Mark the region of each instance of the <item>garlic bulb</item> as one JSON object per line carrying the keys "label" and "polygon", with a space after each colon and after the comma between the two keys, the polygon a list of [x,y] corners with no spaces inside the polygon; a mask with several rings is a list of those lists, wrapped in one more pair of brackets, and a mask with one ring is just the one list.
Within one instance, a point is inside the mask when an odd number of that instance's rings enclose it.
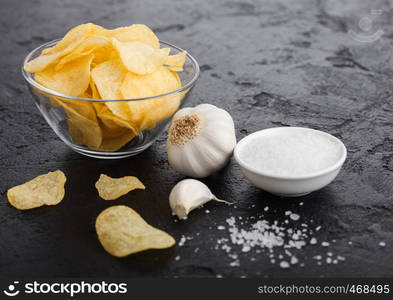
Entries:
{"label": "garlic bulb", "polygon": [[189,212],[196,208],[197,208],[210,201],[213,200],[226,203],[231,204],[214,196],[210,190],[206,185],[199,181],[194,179],[186,179],[177,183],[173,188],[170,194],[169,199],[170,206],[173,214],[178,216],[178,218],[182,219],[186,219]]}
{"label": "garlic bulb", "polygon": [[174,115],[169,132],[167,142],[167,147],[168,159],[171,166],[180,173],[191,177],[200,178],[208,176],[217,171],[225,166],[231,156],[236,143],[235,129],[233,120],[229,113],[222,109],[210,104],[202,104],[192,108],[184,108],[180,110]]}

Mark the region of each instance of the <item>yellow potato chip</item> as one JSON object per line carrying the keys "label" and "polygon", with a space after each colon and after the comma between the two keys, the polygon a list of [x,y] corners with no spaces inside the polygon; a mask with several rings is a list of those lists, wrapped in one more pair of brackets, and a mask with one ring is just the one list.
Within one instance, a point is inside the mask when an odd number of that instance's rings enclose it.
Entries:
{"label": "yellow potato chip", "polygon": [[180,72],[183,71],[183,67],[186,59],[187,53],[188,52],[184,51],[174,55],[168,56],[167,57],[164,63],[168,68],[169,69],[176,72]]}
{"label": "yellow potato chip", "polygon": [[[138,98],[154,96],[170,92],[180,88],[180,84],[177,77],[170,71],[166,68],[161,66],[153,73],[145,75],[137,75],[130,72],[127,74],[121,87],[121,93],[124,98]],[[128,120],[135,124],[141,124],[144,119],[155,110],[168,111],[165,107],[167,105],[172,107],[174,103],[170,101],[177,97],[161,97],[161,98],[139,101],[132,101],[128,102],[130,114]],[[154,123],[161,121],[158,118]]]}
{"label": "yellow potato chip", "polygon": [[124,257],[129,255],[135,253],[150,249],[163,249],[171,247],[177,242],[167,233],[150,225],[136,212],[132,209],[126,206],[119,205],[110,207],[100,213],[96,220],[95,226],[99,241],[108,253],[116,257]]}
{"label": "yellow potato chip", "polygon": [[40,84],[50,89],[66,95],[78,96],[85,92],[89,85],[90,81],[90,65],[93,59],[93,55],[88,55],[72,61],[66,65],[60,70],[57,72],[53,66],[49,67],[41,72],[35,73],[35,80]]}
{"label": "yellow potato chip", "polygon": [[111,44],[108,38],[97,36],[93,36],[87,38],[80,44],[70,53],[62,57],[57,63],[55,67],[56,71],[60,70],[63,66],[72,61],[79,58],[94,53],[94,58],[93,58],[95,62],[100,61],[100,62],[104,60],[109,58],[108,54],[110,53],[111,49]]}
{"label": "yellow potato chip", "polygon": [[65,49],[70,45],[77,41],[83,41],[87,37],[91,35],[107,31],[103,27],[90,23],[85,23],[87,24],[82,24],[75,27],[69,30],[62,39],[62,40],[58,42],[55,46],[43,50],[41,54],[51,54],[57,52],[63,51]]}
{"label": "yellow potato chip", "polygon": [[99,193],[99,196],[105,200],[113,200],[118,198],[121,196],[126,194],[131,191],[135,189],[146,189],[142,182],[139,181],[139,179],[133,176],[127,176],[120,178],[112,178],[104,174],[101,174],[99,179],[95,185]]}
{"label": "yellow potato chip", "polygon": [[107,31],[104,35],[108,37],[114,38],[120,42],[141,42],[151,46],[156,49],[159,49],[160,47],[159,39],[157,37],[151,29],[145,25],[141,24],[136,24],[126,27],[122,27]]}
{"label": "yellow potato chip", "polygon": [[55,205],[61,202],[65,195],[64,185],[66,181],[66,177],[62,171],[58,170],[37,177],[21,185],[16,186],[8,190],[7,195],[8,200],[11,205],[20,210],[25,210],[47,205]]}
{"label": "yellow potato chip", "polygon": [[144,117],[142,121],[139,126],[139,130],[141,131],[154,128],[159,121],[165,120],[171,117],[178,109],[180,105],[182,99],[184,98],[185,92],[179,92],[175,94],[152,100],[155,102],[155,107],[150,110]]}
{"label": "yellow potato chip", "polygon": [[54,46],[43,51],[40,56],[30,61],[24,66],[26,70],[35,73],[35,80],[49,89],[71,96],[96,99],[102,99],[106,102],[93,102],[73,101],[47,94],[53,107],[62,106],[66,112],[69,135],[76,144],[83,145],[95,150],[104,151],[115,151],[121,148],[144,130],[153,128],[161,121],[170,117],[178,109],[186,91],[151,100],[137,101],[108,101],[113,100],[144,98],[166,93],[179,89],[182,84],[177,72],[182,70],[188,53],[184,52],[169,56],[169,48],[160,49],[160,43],[156,35],[146,25],[136,24],[131,26],[108,30],[100,26],[89,23],[73,28]]}
{"label": "yellow potato chip", "polygon": [[102,105],[100,104],[95,104],[96,112],[97,112],[97,116],[102,123],[101,127],[105,129],[104,138],[105,137],[115,137],[119,135],[115,132],[131,132],[135,134],[137,133],[137,129],[128,121],[122,119],[113,114],[107,107],[106,105]]}
{"label": "yellow potato chip", "polygon": [[33,73],[43,71],[47,67],[52,64],[56,62],[63,56],[73,51],[77,47],[93,32],[99,28],[103,28],[93,24],[89,23],[80,25],[70,30],[59,43],[57,43],[54,47],[43,50],[41,55],[28,62],[24,67],[25,71]]}
{"label": "yellow potato chip", "polygon": [[[119,135],[120,136],[110,138],[106,137],[104,137],[100,146],[97,150],[104,151],[112,152],[118,150],[128,143],[129,142],[135,137],[134,133],[128,130],[127,129],[124,133]],[[105,132],[106,129],[101,129]]]}
{"label": "yellow potato chip", "polygon": [[93,149],[97,149],[101,146],[102,140],[102,131],[98,123],[95,110],[93,104],[89,102],[85,101],[61,100],[58,96],[57,100],[59,104],[63,107],[67,115],[67,122],[69,133],[70,135],[77,144],[85,145]]}
{"label": "yellow potato chip", "polygon": [[141,42],[131,42],[123,43],[113,38],[112,43],[117,51],[120,58],[124,66],[130,71],[137,74],[148,74],[154,72],[159,66],[163,65],[168,56],[170,48],[156,49],[148,45]]}
{"label": "yellow potato chip", "polygon": [[[127,73],[127,71],[122,65],[119,59],[104,62],[98,65],[91,71],[91,75],[94,81],[101,98],[107,100],[111,100],[122,99],[120,88],[125,77]],[[116,115],[125,119],[127,119],[130,113],[128,107],[127,102],[106,102],[106,104],[112,112]]]}

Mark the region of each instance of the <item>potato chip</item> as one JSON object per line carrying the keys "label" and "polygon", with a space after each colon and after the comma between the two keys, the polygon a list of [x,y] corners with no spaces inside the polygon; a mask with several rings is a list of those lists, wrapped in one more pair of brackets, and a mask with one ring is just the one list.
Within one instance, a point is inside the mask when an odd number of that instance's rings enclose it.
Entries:
{"label": "potato chip", "polygon": [[[127,73],[127,71],[122,65],[119,59],[104,62],[98,65],[91,71],[91,75],[94,81],[98,91],[102,99],[109,100],[122,99],[120,88],[125,77]],[[130,113],[128,107],[127,102],[107,102],[106,104],[113,113],[118,116],[127,119]]]}
{"label": "potato chip", "polygon": [[35,80],[40,84],[48,88],[63,94],[68,95],[74,96],[78,96],[85,92],[89,85],[90,81],[90,65],[93,59],[93,55],[88,55],[72,61],[66,65],[60,70],[57,72],[53,66],[49,67],[41,72],[35,73]]}
{"label": "potato chip", "polygon": [[109,101],[142,98],[154,96],[174,91],[180,88],[182,84],[177,72],[183,69],[187,53],[183,52],[169,56],[170,48],[161,49],[159,40],[149,27],[140,24],[108,30],[100,26],[89,23],[72,28],[55,46],[43,50],[40,56],[32,60],[25,65],[25,70],[35,73],[35,80],[47,88],[66,95],[84,98],[102,99],[102,102],[71,101],[61,97],[57,97],[38,90],[50,98],[51,105],[55,107],[63,107],[66,114],[69,133],[74,143],[101,151],[117,151],[146,129],[152,129],[161,121],[170,117],[179,107],[186,91],[150,100],[132,101]]}
{"label": "potato chip", "polygon": [[146,74],[153,73],[159,66],[163,65],[168,56],[170,48],[156,49],[148,45],[141,42],[131,42],[123,43],[113,38],[112,43],[117,51],[120,58],[124,66],[130,71],[134,73],[143,75]]}
{"label": "potato chip", "polygon": [[118,198],[121,196],[126,194],[131,191],[135,189],[146,189],[142,182],[139,181],[139,179],[133,176],[127,176],[119,178],[112,178],[104,174],[101,174],[99,179],[95,185],[99,193],[99,196],[105,200],[113,200]]}
{"label": "potato chip", "polygon": [[146,250],[153,249],[163,249],[171,247],[176,243],[173,237],[165,232],[150,225],[134,210],[126,206],[119,205],[107,208],[99,214],[96,220],[95,226],[98,238],[105,250],[110,254],[116,257],[123,257]]}
{"label": "potato chip", "polygon": [[159,40],[152,30],[148,26],[141,24],[136,24],[126,27],[122,27],[107,31],[104,35],[108,37],[114,38],[120,42],[141,42],[151,46],[156,49],[160,49],[160,44]]}
{"label": "potato chip", "polygon": [[107,30],[101,26],[91,23],[85,23],[87,24],[82,24],[75,27],[69,30],[59,42],[55,46],[43,50],[41,54],[51,54],[56,52],[60,52],[76,41],[83,40],[88,37],[95,34],[100,35],[98,34],[104,35]]}
{"label": "potato chip", "polygon": [[55,205],[61,202],[64,197],[65,192],[64,185],[66,181],[66,177],[62,171],[58,170],[37,177],[21,185],[16,186],[8,190],[7,195],[8,200],[11,205],[20,210],[25,210],[47,205]]}
{"label": "potato chip", "polygon": [[[135,137],[134,133],[128,130],[125,130],[123,134],[121,134],[116,137],[108,138],[109,137],[104,137],[100,146],[97,150],[110,152],[118,150],[128,143],[129,142]],[[105,132],[105,128],[101,129]]]}
{"label": "potato chip", "polygon": [[164,60],[164,65],[168,67],[168,69],[173,70],[171,71],[179,72],[183,71],[183,67],[186,59],[187,53],[186,51],[183,51],[175,55],[167,56],[165,62]]}
{"label": "potato chip", "polygon": [[[166,68],[161,66],[153,73],[145,75],[138,75],[131,73],[127,74],[121,87],[121,93],[124,98],[138,98],[154,96],[170,92],[179,88],[180,84],[176,76]],[[155,110],[161,110],[166,111],[165,105],[170,105],[171,107],[173,103],[169,103],[168,99],[175,99],[171,97],[164,97],[160,98],[140,101],[129,101],[128,103],[130,114],[128,118],[133,124],[141,124],[144,119]],[[156,120],[157,122],[161,120]]]}

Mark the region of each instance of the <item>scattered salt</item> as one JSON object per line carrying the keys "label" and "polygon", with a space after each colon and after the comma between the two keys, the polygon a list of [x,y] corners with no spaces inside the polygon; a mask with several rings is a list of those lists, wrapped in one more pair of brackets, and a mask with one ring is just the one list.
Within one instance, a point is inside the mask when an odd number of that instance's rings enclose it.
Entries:
{"label": "scattered salt", "polygon": [[283,268],[289,268],[290,266],[288,262],[286,261],[281,261],[280,263],[280,267]]}
{"label": "scattered salt", "polygon": [[295,221],[299,220],[300,218],[301,217],[297,214],[294,213],[290,214],[290,218]]}
{"label": "scattered salt", "polygon": [[264,210],[265,212],[269,210],[269,207],[267,206],[265,206]]}
{"label": "scattered salt", "polygon": [[180,260],[180,256],[176,256],[175,259],[175,261],[179,261]]}
{"label": "scattered salt", "polygon": [[330,244],[331,243],[325,241],[320,244],[324,247],[328,247]]}
{"label": "scattered salt", "polygon": [[385,247],[386,245],[386,243],[382,241],[380,242],[379,243],[380,248],[381,247]]}

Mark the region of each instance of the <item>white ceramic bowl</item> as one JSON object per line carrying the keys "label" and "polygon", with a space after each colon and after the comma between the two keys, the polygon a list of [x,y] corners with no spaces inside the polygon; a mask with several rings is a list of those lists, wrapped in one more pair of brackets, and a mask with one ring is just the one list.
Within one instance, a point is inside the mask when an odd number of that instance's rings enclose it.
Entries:
{"label": "white ceramic bowl", "polygon": [[[346,148],[340,140],[328,133],[312,129],[299,127],[276,127],[262,130],[251,134],[242,139],[235,148],[234,153],[235,158],[245,176],[256,186],[275,195],[287,197],[296,197],[305,195],[324,187],[334,180],[341,168],[346,158],[347,153]],[[300,133],[310,133],[327,136],[337,145],[338,159],[333,163],[327,167],[319,171],[299,176],[281,176],[265,171],[263,172],[257,168],[255,164],[250,164],[244,156],[246,155],[244,150],[246,145],[255,139],[262,138],[266,135],[279,134],[283,134],[285,130],[285,134]],[[264,151],[262,149],[257,151]]]}

